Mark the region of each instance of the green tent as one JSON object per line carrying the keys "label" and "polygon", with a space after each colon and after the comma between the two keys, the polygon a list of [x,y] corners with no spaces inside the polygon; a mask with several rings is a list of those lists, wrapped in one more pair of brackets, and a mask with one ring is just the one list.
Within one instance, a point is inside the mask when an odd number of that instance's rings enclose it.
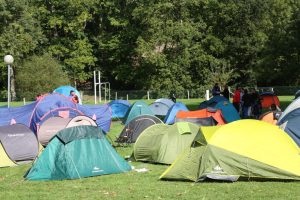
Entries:
{"label": "green tent", "polygon": [[158,163],[167,164],[171,164],[176,158],[180,154],[189,146],[190,146],[198,131],[199,131],[199,127],[193,123],[183,122],[179,122],[172,125],[158,124],[151,126],[143,131],[141,135],[138,138],[134,146],[134,150],[133,155],[136,161],[141,161]]}
{"label": "green tent", "polygon": [[131,106],[128,110],[124,118],[123,123],[123,124],[127,125],[131,120],[141,115],[150,115],[154,116],[154,114],[149,107],[144,101],[136,101],[135,103],[131,105]]}
{"label": "green tent", "polygon": [[175,180],[180,180],[203,181],[209,179],[226,181],[249,180],[255,179],[262,180],[300,180],[300,162],[299,149],[293,140],[283,131],[276,126],[268,123],[256,120],[240,120],[218,127],[201,127],[200,130],[191,146],[187,148],[161,176],[160,179]]}
{"label": "green tent", "polygon": [[131,170],[131,166],[121,157],[117,153],[106,139],[101,129],[93,126],[78,126],[64,129],[53,137],[48,145],[34,163],[32,167],[24,177],[28,180],[52,180],[75,179],[85,177],[95,176],[107,174],[119,173],[126,172]]}

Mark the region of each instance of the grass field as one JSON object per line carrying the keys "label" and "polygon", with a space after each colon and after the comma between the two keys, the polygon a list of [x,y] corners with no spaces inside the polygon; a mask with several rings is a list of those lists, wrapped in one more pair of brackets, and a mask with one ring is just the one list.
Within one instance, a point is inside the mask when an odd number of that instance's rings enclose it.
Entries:
{"label": "grass field", "polygon": [[[11,168],[4,168],[0,169],[0,200],[7,199],[102,199],[300,199],[300,182],[260,182],[250,181],[231,183],[209,182],[198,183],[188,182],[179,182],[159,181],[159,177],[168,166],[162,165],[157,165],[138,162],[131,163],[136,168],[146,168],[150,171],[143,173],[138,173],[133,171],[125,174],[108,175],[82,179],[78,180],[52,181],[36,182],[24,181],[23,176],[30,167],[30,164]],[[108,134],[108,138],[113,141],[123,128],[120,121],[113,121],[111,130]],[[132,152],[132,146],[126,147],[117,147],[116,150],[123,156],[129,156]],[[182,100],[191,109],[196,108],[201,100],[197,99],[191,100]],[[287,106],[291,101],[293,97],[280,97],[283,108]],[[12,105],[20,105],[23,103],[15,103]]]}

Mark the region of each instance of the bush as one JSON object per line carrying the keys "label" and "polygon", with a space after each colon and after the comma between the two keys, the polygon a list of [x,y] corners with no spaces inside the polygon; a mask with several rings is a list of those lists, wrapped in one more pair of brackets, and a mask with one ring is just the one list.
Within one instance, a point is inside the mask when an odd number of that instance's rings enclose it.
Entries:
{"label": "bush", "polygon": [[37,95],[45,93],[51,92],[60,85],[64,85],[69,83],[66,73],[62,69],[62,67],[57,60],[46,54],[42,56],[34,56],[24,62],[22,67],[19,67],[16,72],[16,83],[17,95],[20,99],[25,97],[28,100],[33,100]]}

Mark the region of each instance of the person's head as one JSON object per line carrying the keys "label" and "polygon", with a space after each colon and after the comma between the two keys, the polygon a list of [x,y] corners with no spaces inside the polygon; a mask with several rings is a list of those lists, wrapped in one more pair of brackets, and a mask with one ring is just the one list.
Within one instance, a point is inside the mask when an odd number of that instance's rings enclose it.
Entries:
{"label": "person's head", "polygon": [[272,111],[276,111],[277,109],[277,108],[276,104],[271,104],[271,109]]}
{"label": "person's head", "polygon": [[214,83],[216,84],[213,86],[218,87],[218,83]]}
{"label": "person's head", "polygon": [[71,96],[75,96],[75,92],[72,90],[71,89],[70,94]]}

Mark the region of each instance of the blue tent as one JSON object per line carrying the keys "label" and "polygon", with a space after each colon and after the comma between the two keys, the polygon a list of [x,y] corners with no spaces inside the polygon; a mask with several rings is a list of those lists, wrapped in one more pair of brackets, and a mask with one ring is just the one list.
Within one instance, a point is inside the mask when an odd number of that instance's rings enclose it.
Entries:
{"label": "blue tent", "polygon": [[200,104],[198,108],[199,110],[204,109],[208,107],[213,107],[213,108],[215,107],[217,103],[227,101],[225,102],[229,102],[229,100],[222,96],[215,96],[210,99],[206,101],[204,101],[201,103]]}
{"label": "blue tent", "polygon": [[300,108],[294,108],[296,109],[292,110],[286,114],[281,118],[278,120],[277,124],[294,140],[296,144],[300,147]]}
{"label": "blue tent", "polygon": [[173,124],[175,123],[175,119],[177,112],[182,110],[183,111],[188,111],[188,109],[183,103],[179,102],[178,102],[174,104],[169,110],[164,120],[164,123],[167,124]]}
{"label": "blue tent", "polygon": [[6,107],[0,108],[0,126],[9,125],[12,123],[17,123],[29,126],[30,122],[30,118],[35,107],[37,103],[38,102],[34,102],[32,103],[24,106],[16,107],[12,107],[8,108]]}
{"label": "blue tent", "polygon": [[17,123],[23,124],[29,127],[36,133],[40,125],[49,118],[54,116],[58,116],[72,118],[79,115],[85,115],[95,120],[99,127],[101,127],[103,131],[107,132],[110,130],[111,118],[111,108],[107,105],[82,105],[76,104],[67,97],[57,93],[49,94],[44,96],[39,100],[31,104],[24,106],[13,108],[0,108],[1,115],[0,116],[0,125],[9,125],[13,121]]}
{"label": "blue tent", "polygon": [[124,118],[127,112],[131,105],[128,101],[124,100],[114,100],[110,102],[109,105],[112,111],[112,118]]}
{"label": "blue tent", "polygon": [[222,102],[217,103],[214,108],[219,109],[221,110],[222,114],[223,117],[227,124],[228,123],[229,123],[240,119],[240,117],[238,113],[232,103],[231,103],[227,101],[223,101],[225,102],[220,101]]}
{"label": "blue tent", "polygon": [[75,88],[71,86],[67,86],[69,85],[65,86],[61,86],[55,89],[56,90],[52,91],[66,96],[69,97],[70,93],[70,91],[74,91],[77,96],[78,96],[79,100],[79,104],[82,104],[81,96],[78,90]]}

